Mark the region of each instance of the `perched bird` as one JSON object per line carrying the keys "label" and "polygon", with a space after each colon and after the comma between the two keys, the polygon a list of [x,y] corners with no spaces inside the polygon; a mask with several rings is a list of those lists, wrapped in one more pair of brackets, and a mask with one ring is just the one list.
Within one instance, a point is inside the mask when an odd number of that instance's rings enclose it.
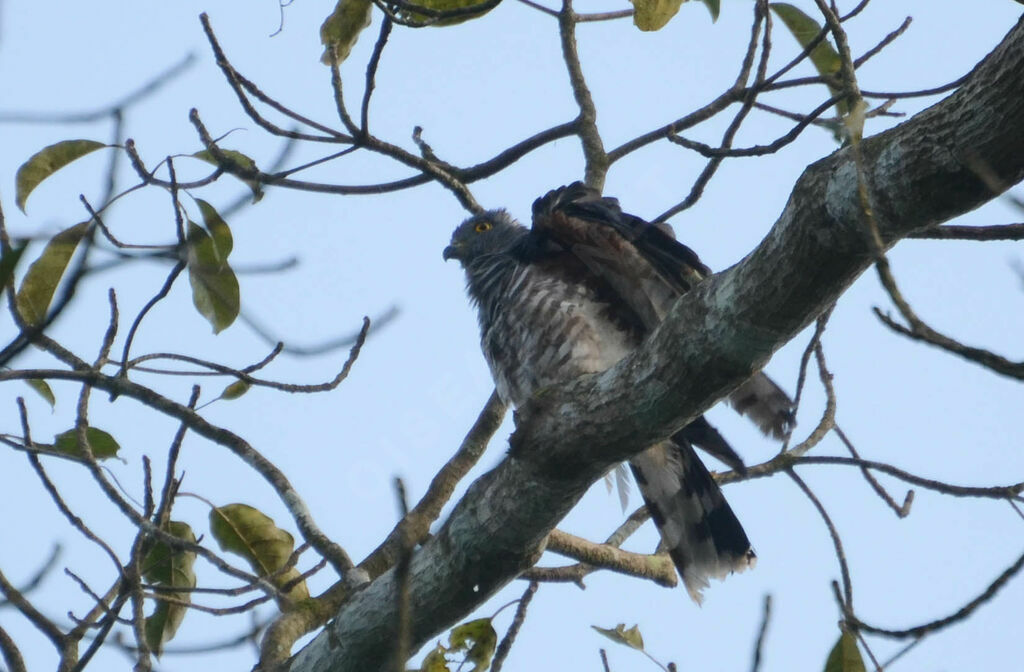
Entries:
{"label": "perched bird", "polygon": [[[622,212],[617,202],[578,182],[552,191],[534,202],[532,229],[521,225],[502,209],[467,218],[454,232],[442,256],[460,261],[466,273],[468,295],[478,310],[482,348],[500,396],[508,403],[522,407],[537,390],[610,368],[636,347],[658,326],[676,299],[711,273],[692,250],[675,240],[669,229]],[[690,596],[699,604],[709,577],[720,578],[753,565],[756,558],[746,534],[714,480],[692,448],[697,445],[735,469],[745,470],[741,458],[702,416],[675,435],[634,457],[629,463],[644,500]],[[774,438],[784,437],[792,421],[792,402],[784,392],[763,373],[756,374],[728,397],[729,403]]]}

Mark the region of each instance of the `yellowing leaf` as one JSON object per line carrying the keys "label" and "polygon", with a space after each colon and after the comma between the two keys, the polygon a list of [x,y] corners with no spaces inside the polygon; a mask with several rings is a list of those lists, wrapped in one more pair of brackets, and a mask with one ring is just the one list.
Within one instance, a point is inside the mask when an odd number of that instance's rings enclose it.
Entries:
{"label": "yellowing leaf", "polygon": [[858,648],[855,635],[844,631],[830,653],[825,666],[825,672],[865,672],[865,665]]}
{"label": "yellowing leaf", "polygon": [[[86,440],[94,458],[98,460],[110,458],[116,456],[120,448],[116,440],[108,433],[94,427],[86,427]],[[54,446],[56,451],[75,457],[83,457],[83,453],[79,449],[76,429],[71,429],[56,436]]]}
{"label": "yellowing leaf", "polygon": [[332,14],[327,17],[320,29],[321,41],[325,48],[321,61],[325,64],[331,64],[331,52],[333,49],[335,61],[340,64],[346,59],[357,40],[360,32],[370,24],[372,4],[371,0],[339,0]]}
{"label": "yellowing leaf", "polygon": [[47,401],[52,409],[55,405],[55,397],[50,386],[45,380],[39,379],[26,379],[25,382],[45,400]]}
{"label": "yellowing leaf", "polygon": [[439,643],[423,660],[420,668],[420,672],[450,672],[445,655],[447,650]]}
{"label": "yellowing leaf", "polygon": [[[193,567],[196,556],[195,552],[186,550],[176,550],[162,542],[156,542],[145,554],[140,566],[143,577],[150,583],[156,586],[172,588],[192,588],[196,586],[196,577]],[[162,653],[163,645],[172,639],[189,608],[184,605],[157,599],[155,612],[146,618],[144,629],[147,643],[152,651],[158,656]],[[196,538],[188,524],[170,520],[165,531],[175,537],[192,543],[196,543]],[[171,593],[176,601],[190,602],[191,594],[187,591],[176,591]]]}
{"label": "yellowing leaf", "polygon": [[[780,18],[802,47],[806,48],[822,30],[821,26],[813,19],[796,7],[787,3],[771,3],[770,8]],[[818,72],[823,76],[831,76],[837,74],[841,67],[841,58],[829,41],[826,36],[811,50],[809,57]],[[836,106],[841,116],[848,113],[848,103],[842,99]],[[828,87],[833,96],[840,92],[833,87]]]}
{"label": "yellowing leaf", "polygon": [[675,16],[684,0],[631,0],[634,6],[633,22],[642,31],[656,31],[662,28]]}
{"label": "yellowing leaf", "polygon": [[228,400],[232,400],[237,399],[244,395],[251,387],[251,384],[243,380],[237,380],[226,387],[220,396],[221,399]]}
{"label": "yellowing leaf", "polygon": [[475,664],[471,672],[482,672],[488,668],[495,652],[497,644],[497,635],[489,618],[483,618],[467,622],[456,627],[450,632],[449,639],[450,647],[449,652],[466,651],[465,660]]}
{"label": "yellowing leaf", "polygon": [[189,224],[187,264],[193,296],[193,302],[197,309],[212,325],[214,333],[218,333],[232,324],[237,317],[240,309],[240,291],[236,276],[221,254],[215,240],[202,228],[190,220]]}
{"label": "yellowing leaf", "polygon": [[[239,167],[257,172],[258,168],[254,160],[248,156],[236,150],[225,149],[218,147],[219,153],[232,162],[236,163]],[[239,177],[253,192],[253,203],[258,202],[263,196],[262,186],[258,180]],[[192,154],[193,157],[219,167],[221,164],[210,150],[203,150]]]}
{"label": "yellowing leaf", "polygon": [[44,321],[55,291],[78,245],[88,230],[88,223],[80,223],[58,233],[48,242],[40,256],[29,268],[16,295],[16,303],[19,314],[30,325],[38,325]]}
{"label": "yellowing leaf", "polygon": [[43,149],[28,159],[18,170],[16,176],[16,194],[15,201],[18,207],[24,212],[27,199],[34,189],[43,181],[58,170],[79,158],[108,145],[100,142],[89,140],[68,140],[53,144]]}
{"label": "yellowing leaf", "polygon": [[[246,559],[257,574],[265,578],[273,574],[272,583],[279,588],[289,583],[301,574],[293,567],[283,572],[275,573],[286,565],[294,549],[294,540],[291,534],[277,527],[272,519],[253,507],[243,504],[231,504],[213,509],[210,513],[211,533],[223,550],[235,553]],[[294,602],[310,597],[306,583],[302,581],[293,586],[286,594]]]}
{"label": "yellowing leaf", "polygon": [[637,625],[626,630],[625,624],[620,623],[613,629],[608,629],[595,626],[590,626],[595,630],[611,640],[638,650],[644,650],[644,645],[642,637]]}

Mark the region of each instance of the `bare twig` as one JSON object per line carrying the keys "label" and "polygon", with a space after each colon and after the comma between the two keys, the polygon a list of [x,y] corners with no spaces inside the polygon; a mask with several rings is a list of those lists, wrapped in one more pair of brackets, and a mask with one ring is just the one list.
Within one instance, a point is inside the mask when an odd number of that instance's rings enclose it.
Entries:
{"label": "bare twig", "polygon": [[580,112],[578,119],[579,125],[577,131],[581,141],[585,160],[585,181],[588,186],[602,191],[610,160],[605,151],[601,137],[596,124],[596,109],[582,70],[575,39],[575,29],[577,18],[572,6],[572,0],[563,0],[559,18],[559,24],[563,59],[565,63],[574,97]]}
{"label": "bare twig", "polygon": [[786,470],[787,475],[795,482],[812,503],[825,523],[833,542],[837,559],[839,563],[843,583],[844,609],[852,612],[853,604],[852,584],[847,561],[840,536],[826,509],[806,483],[791,468]]}
{"label": "bare twig", "polygon": [[924,239],[950,239],[974,241],[1014,240],[1024,240],[1024,223],[1014,223],[1010,224],[981,226],[949,225],[935,227],[911,233],[907,238]]}
{"label": "bare twig", "polygon": [[[895,501],[874,477],[870,472],[867,467],[861,467],[862,474],[869,484],[879,496],[895,513],[900,518],[906,517],[909,513],[914,497],[914,490],[908,490],[906,494],[902,505],[898,505]],[[838,426],[834,426],[834,430],[836,434],[851,453],[852,457],[860,460],[860,456],[855,448],[844,432]]]}
{"label": "bare twig", "polygon": [[[397,620],[394,663],[396,672],[405,672],[406,660],[409,656],[411,605],[409,586],[409,572],[414,544],[412,540],[406,537],[396,565],[396,599],[397,603],[396,616]],[[399,511],[399,519],[403,520],[408,516],[409,511],[405,487],[401,478],[395,478],[394,483]]]}
{"label": "bare twig", "polygon": [[1005,570],[980,594],[965,604],[955,612],[945,617],[914,627],[903,629],[887,629],[874,626],[864,622],[847,610],[845,612],[845,617],[853,626],[862,631],[894,639],[919,638],[937,632],[963,620],[970,616],[977,608],[991,600],[1002,588],[1024,568],[1024,553]]}
{"label": "bare twig", "polygon": [[500,672],[515,640],[525,620],[527,610],[539,586],[537,582],[531,582],[518,601],[517,608],[512,622],[496,649],[491,665],[491,672]]}
{"label": "bare twig", "polygon": [[30,123],[63,124],[86,123],[101,120],[121,113],[135,104],[151,96],[168,83],[188,70],[197,60],[195,53],[189,53],[183,59],[169,67],[138,88],[113,103],[94,110],[68,113],[30,112],[0,112],[0,123]]}
{"label": "bare twig", "polygon": [[763,656],[763,648],[772,612],[772,599],[770,593],[764,597],[762,620],[756,640],[751,668],[751,672],[759,672]]}
{"label": "bare twig", "polygon": [[0,626],[0,651],[10,672],[27,672],[23,657],[19,649],[14,641],[4,629]]}

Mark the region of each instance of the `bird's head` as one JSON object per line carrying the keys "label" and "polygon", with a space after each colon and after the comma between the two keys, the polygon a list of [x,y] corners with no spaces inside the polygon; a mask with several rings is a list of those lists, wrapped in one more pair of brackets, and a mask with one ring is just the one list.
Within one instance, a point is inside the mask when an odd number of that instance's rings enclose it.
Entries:
{"label": "bird's head", "polygon": [[492,210],[470,217],[457,227],[453,233],[450,244],[443,251],[444,260],[457,259],[465,267],[481,257],[507,251],[523,234],[526,230],[519,224],[504,210]]}

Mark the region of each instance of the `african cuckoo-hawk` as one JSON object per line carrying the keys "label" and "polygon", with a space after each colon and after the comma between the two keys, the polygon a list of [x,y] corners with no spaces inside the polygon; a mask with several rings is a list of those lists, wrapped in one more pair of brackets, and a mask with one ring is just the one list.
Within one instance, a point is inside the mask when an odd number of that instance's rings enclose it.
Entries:
{"label": "african cuckoo-hawk", "polygon": [[[526,229],[501,209],[470,217],[455,230],[443,258],[459,260],[466,271],[468,294],[478,310],[483,352],[503,401],[522,407],[537,390],[610,368],[642,342],[660,323],[676,299],[711,273],[694,252],[674,239],[670,230],[622,212],[617,202],[578,182],[549,192],[534,203],[532,229]],[[699,603],[708,579],[751,567],[756,558],[744,530],[692,446],[700,447],[735,468],[743,469],[742,461],[714,428],[701,416],[675,435],[637,455],[629,462],[643,497],[691,597]],[[760,372],[728,396],[729,403],[773,437],[782,438],[790,427],[792,403],[786,393]]]}

